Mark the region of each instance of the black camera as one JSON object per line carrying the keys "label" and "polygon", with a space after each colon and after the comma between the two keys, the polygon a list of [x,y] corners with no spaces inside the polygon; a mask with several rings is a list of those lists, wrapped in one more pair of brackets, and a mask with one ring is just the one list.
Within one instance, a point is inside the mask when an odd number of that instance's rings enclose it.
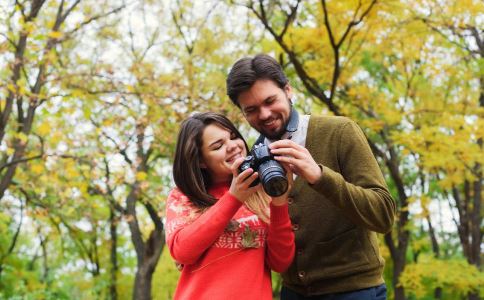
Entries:
{"label": "black camera", "polygon": [[246,157],[239,167],[239,172],[242,172],[250,168],[257,172],[258,172],[259,178],[253,181],[250,186],[253,187],[261,182],[266,193],[271,196],[276,197],[285,193],[288,188],[288,181],[284,169],[279,162],[276,161],[267,146],[261,143],[262,144],[255,145],[251,151],[249,156]]}

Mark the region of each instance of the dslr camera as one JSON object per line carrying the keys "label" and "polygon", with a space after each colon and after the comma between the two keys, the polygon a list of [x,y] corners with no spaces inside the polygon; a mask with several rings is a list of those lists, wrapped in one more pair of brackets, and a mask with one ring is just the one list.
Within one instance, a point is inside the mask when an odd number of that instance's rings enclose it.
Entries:
{"label": "dslr camera", "polygon": [[261,182],[265,192],[269,195],[275,197],[282,195],[288,190],[288,181],[284,169],[279,162],[276,161],[271,153],[269,148],[261,143],[254,146],[250,153],[244,160],[239,167],[239,173],[251,168],[258,173],[259,177],[250,184],[251,188]]}

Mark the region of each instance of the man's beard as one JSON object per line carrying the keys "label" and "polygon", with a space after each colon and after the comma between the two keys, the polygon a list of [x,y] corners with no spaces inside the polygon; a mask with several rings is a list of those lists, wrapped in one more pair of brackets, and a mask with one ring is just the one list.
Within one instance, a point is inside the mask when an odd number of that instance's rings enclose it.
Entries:
{"label": "man's beard", "polygon": [[276,131],[268,131],[263,129],[261,130],[261,134],[270,140],[278,140],[284,135],[286,131],[287,122]]}

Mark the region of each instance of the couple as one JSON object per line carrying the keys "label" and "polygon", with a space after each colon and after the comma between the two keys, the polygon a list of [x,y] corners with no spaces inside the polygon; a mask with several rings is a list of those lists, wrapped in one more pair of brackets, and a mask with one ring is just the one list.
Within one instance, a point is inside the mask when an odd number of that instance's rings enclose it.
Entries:
{"label": "couple", "polygon": [[290,187],[286,193],[277,197],[267,196],[260,185],[250,186],[258,176],[256,170],[248,169],[239,173],[238,168],[248,154],[247,144],[233,124],[224,116],[214,113],[196,113],[183,122],[178,139],[173,169],[176,186],[167,199],[166,239],[171,255],[183,268],[174,299],[240,299],[259,300],[272,299],[270,270],[281,272],[283,277],[282,300],[309,299],[386,299],[386,288],[382,276],[384,261],[379,253],[376,232],[385,233],[391,230],[395,214],[395,203],[389,193],[380,170],[363,133],[355,123],[344,117],[317,117],[298,114],[292,106],[292,89],[280,65],[270,56],[262,54],[251,58],[244,58],[236,62],[227,77],[227,95],[241,110],[248,123],[261,134],[256,144],[265,143],[286,171]]}

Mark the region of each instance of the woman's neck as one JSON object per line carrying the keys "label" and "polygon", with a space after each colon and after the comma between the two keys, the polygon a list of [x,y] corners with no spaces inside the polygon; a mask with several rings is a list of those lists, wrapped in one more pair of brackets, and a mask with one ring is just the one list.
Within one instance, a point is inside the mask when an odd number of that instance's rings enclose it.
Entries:
{"label": "woman's neck", "polygon": [[217,181],[210,184],[209,188],[213,189],[211,188],[216,188],[230,186],[231,180],[225,180],[223,181]]}

